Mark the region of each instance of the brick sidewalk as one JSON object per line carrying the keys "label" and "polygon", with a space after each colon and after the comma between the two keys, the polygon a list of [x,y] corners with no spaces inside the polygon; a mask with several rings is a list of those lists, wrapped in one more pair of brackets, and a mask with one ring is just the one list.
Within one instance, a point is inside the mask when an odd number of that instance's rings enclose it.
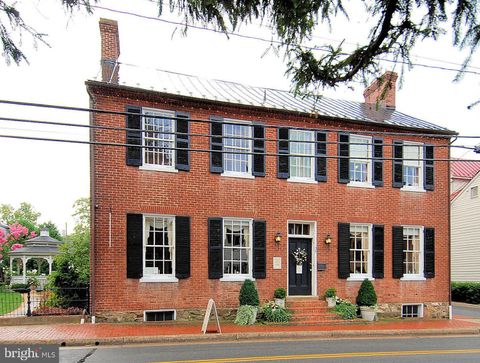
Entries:
{"label": "brick sidewalk", "polygon": [[[222,334],[201,334],[201,323],[184,324],[180,323],[156,324],[78,324],[39,325],[27,326],[8,326],[0,328],[0,343],[50,343],[70,345],[111,344],[120,344],[150,342],[165,342],[182,341],[243,339],[292,337],[323,337],[373,335],[383,336],[388,335],[432,335],[455,334],[480,334],[480,320],[453,319],[447,320],[384,321],[369,323],[365,322],[339,325],[296,326],[292,325],[268,325],[238,326],[231,323],[222,323]],[[210,327],[214,328],[215,324],[211,322]]]}

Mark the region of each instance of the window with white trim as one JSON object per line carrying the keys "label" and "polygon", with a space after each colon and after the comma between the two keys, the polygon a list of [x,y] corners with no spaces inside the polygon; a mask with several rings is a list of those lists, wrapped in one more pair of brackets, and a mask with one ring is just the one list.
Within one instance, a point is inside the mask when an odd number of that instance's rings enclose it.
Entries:
{"label": "window with white trim", "polygon": [[478,186],[473,186],[475,187],[471,187],[470,191],[470,195],[471,199],[477,198],[478,196]]}
{"label": "window with white trim", "polygon": [[403,239],[405,248],[403,252],[404,254],[404,277],[423,277],[423,228],[419,227],[414,227],[405,226],[403,229]]}
{"label": "window with white trim", "polygon": [[246,220],[238,219],[223,219],[223,265],[224,277],[233,276],[237,277],[242,276],[250,277],[252,274],[252,264],[251,260],[252,252],[252,221],[247,219]]}
{"label": "window with white trim", "polygon": [[[223,154],[224,162],[224,174],[243,175],[252,175],[252,126],[241,124],[223,124],[223,146],[225,153]],[[233,153],[228,153],[228,151],[235,152]]]}
{"label": "window with white trim", "polygon": [[349,156],[350,154],[349,165],[349,173],[350,183],[368,184],[372,184],[372,170],[371,172],[372,164],[371,160],[372,154],[372,139],[371,137],[355,135],[350,135]]}
{"label": "window with white trim", "polygon": [[371,232],[372,226],[368,224],[350,224],[350,277],[371,277],[372,273],[372,239]]}
{"label": "window with white trim", "polygon": [[175,255],[174,251],[175,245],[175,218],[168,216],[150,216],[144,215],[144,262],[143,277],[174,277],[175,265]]}
{"label": "window with white trim", "polygon": [[404,318],[412,318],[423,317],[423,305],[421,304],[404,304],[406,305],[402,305],[402,313],[401,317]]}
{"label": "window with white trim", "polygon": [[405,187],[410,188],[423,189],[423,144],[411,142],[404,142],[403,149],[403,182]]}
{"label": "window with white trim", "polygon": [[175,113],[170,111],[146,109],[143,109],[142,128],[146,132],[142,132],[142,138],[143,146],[147,146],[143,150],[143,165],[167,169],[175,169],[175,120],[171,117],[175,117]]}
{"label": "window with white trim", "polygon": [[291,129],[289,132],[289,153],[292,154],[310,156],[310,157],[291,156],[289,160],[290,162],[290,178],[300,180],[314,180],[314,174],[315,170],[314,165],[315,157],[315,135],[314,131],[298,130]]}

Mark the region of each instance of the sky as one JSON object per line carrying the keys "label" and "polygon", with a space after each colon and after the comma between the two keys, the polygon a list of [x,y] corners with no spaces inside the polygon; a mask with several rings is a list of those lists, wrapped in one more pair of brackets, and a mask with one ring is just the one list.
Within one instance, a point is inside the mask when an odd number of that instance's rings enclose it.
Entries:
{"label": "sky", "polygon": [[[97,20],[102,17],[117,20],[119,24],[121,55],[121,62],[204,77],[237,82],[249,85],[287,90],[291,88],[290,80],[285,76],[285,64],[282,54],[278,54],[265,42],[246,39],[193,29],[182,35],[182,28],[160,22],[98,9],[91,16],[82,11],[71,15],[62,8],[59,0],[22,0],[17,3],[26,22],[47,35],[50,47],[40,44],[34,47],[29,36],[22,36],[22,47],[26,52],[30,64],[8,65],[0,58],[0,99],[81,107],[89,107],[84,81],[98,77],[101,45]],[[29,202],[41,213],[40,222],[50,220],[56,223],[61,231],[73,229],[72,204],[79,198],[89,196],[89,150],[87,145],[0,138],[0,204],[7,203],[17,208],[22,201]],[[452,83],[455,73],[424,67],[416,67],[405,72],[402,87],[397,90],[397,110],[456,131],[461,135],[479,135],[480,106],[468,111],[467,106],[479,96],[480,75],[466,75],[460,83]],[[439,41],[422,42],[414,50],[413,62],[457,69],[466,55],[451,47],[451,35]],[[87,128],[64,127],[15,123],[0,120],[0,134],[79,140],[88,140]],[[0,103],[0,117],[11,117],[88,125],[88,113],[6,105]],[[346,47],[361,41],[365,31],[365,18],[352,16],[349,22],[339,19],[331,34],[325,26],[316,31],[310,45],[328,42],[337,43],[344,38]],[[148,0],[128,1],[103,0],[97,5],[154,17],[158,14],[156,3]],[[362,102],[364,84],[354,83],[347,86],[321,91],[325,96]],[[240,33],[270,39],[270,30],[265,25],[241,26]],[[474,153],[454,149],[451,154],[456,157],[476,158]],[[161,19],[178,21],[178,17],[167,12]],[[473,145],[480,140],[458,140],[461,145]],[[480,56],[471,63],[480,74]],[[391,69],[391,64],[385,64],[385,70]]]}

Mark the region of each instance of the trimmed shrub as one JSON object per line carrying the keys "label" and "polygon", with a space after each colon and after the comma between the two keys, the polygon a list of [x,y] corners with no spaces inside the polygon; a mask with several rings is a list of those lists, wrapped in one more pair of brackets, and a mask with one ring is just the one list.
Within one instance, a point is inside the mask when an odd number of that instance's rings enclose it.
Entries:
{"label": "trimmed shrub", "polygon": [[238,308],[235,323],[235,324],[240,325],[250,325],[255,323],[257,311],[258,308],[256,306],[246,305],[242,305]]}
{"label": "trimmed shrub", "polygon": [[366,279],[362,282],[362,283],[358,292],[358,294],[356,300],[356,304],[359,306],[373,306],[377,304],[377,295],[376,295],[374,287],[370,280]]}
{"label": "trimmed shrub", "polygon": [[451,288],[452,290],[452,301],[464,302],[474,304],[480,304],[480,282],[452,282]]}
{"label": "trimmed shrub", "polygon": [[28,284],[24,283],[18,283],[10,285],[10,289],[13,290],[20,292],[26,292],[30,290],[30,286]]}
{"label": "trimmed shrub", "polygon": [[255,285],[251,280],[247,279],[248,280],[245,280],[240,290],[239,297],[240,306],[244,305],[259,306],[259,301],[258,292]]}
{"label": "trimmed shrub", "polygon": [[325,298],[329,298],[336,297],[336,289],[334,288],[328,288],[325,292]]}
{"label": "trimmed shrub", "polygon": [[341,301],[341,302],[337,304],[334,310],[336,314],[337,314],[343,319],[348,320],[355,319],[357,316],[357,306],[348,301],[344,300]]}
{"label": "trimmed shrub", "polygon": [[290,320],[290,315],[285,308],[282,307],[278,305],[273,302],[267,302],[262,308],[263,315],[263,319],[268,322],[289,322]]}
{"label": "trimmed shrub", "polygon": [[276,288],[274,292],[274,298],[280,299],[284,299],[286,296],[286,289],[284,288]]}

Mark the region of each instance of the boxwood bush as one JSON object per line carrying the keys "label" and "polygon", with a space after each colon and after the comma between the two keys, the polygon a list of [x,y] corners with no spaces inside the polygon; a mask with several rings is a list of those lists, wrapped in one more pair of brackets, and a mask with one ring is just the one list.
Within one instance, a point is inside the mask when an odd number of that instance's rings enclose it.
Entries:
{"label": "boxwood bush", "polygon": [[349,320],[351,319],[355,319],[357,316],[357,305],[353,304],[350,302],[346,300],[342,300],[341,302],[337,302],[337,304],[334,311],[337,314],[343,319]]}
{"label": "boxwood bush", "polygon": [[244,305],[259,306],[259,301],[258,292],[252,280],[246,279],[243,284],[240,290],[239,297],[239,301],[240,305]]}
{"label": "boxwood bush", "polygon": [[480,282],[452,282],[452,300],[454,301],[470,303],[475,304],[480,304]]}

